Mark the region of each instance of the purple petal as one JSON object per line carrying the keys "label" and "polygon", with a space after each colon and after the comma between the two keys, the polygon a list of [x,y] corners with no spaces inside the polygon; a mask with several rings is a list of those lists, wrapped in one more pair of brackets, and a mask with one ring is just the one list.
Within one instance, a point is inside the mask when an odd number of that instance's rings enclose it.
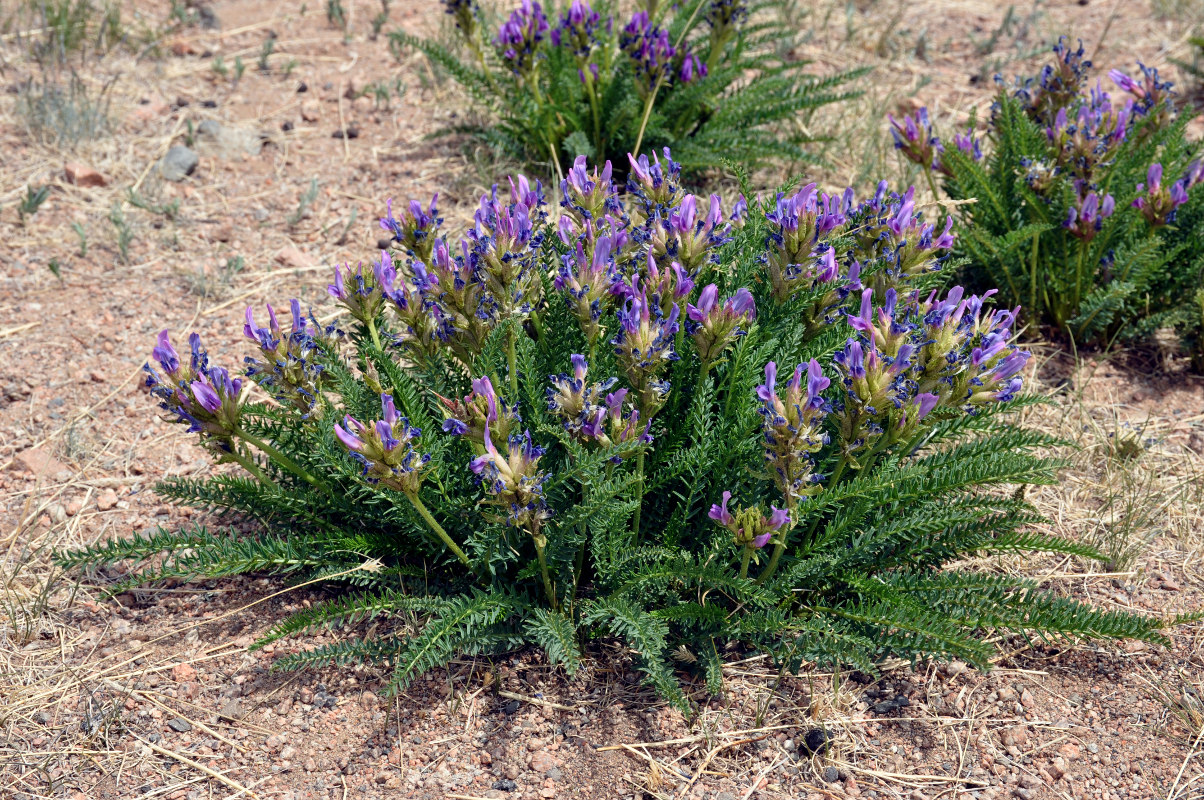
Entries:
{"label": "purple petal", "polygon": [[211,387],[200,381],[194,381],[190,384],[193,395],[203,408],[212,414],[216,414],[221,406],[221,399]]}

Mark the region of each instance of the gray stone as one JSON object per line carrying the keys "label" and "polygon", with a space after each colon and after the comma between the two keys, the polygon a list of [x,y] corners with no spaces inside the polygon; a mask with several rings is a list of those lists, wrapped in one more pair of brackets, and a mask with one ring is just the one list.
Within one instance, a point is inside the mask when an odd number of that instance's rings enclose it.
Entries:
{"label": "gray stone", "polygon": [[835,783],[840,779],[839,772],[834,766],[828,766],[823,769],[822,776],[823,780],[828,783]]}
{"label": "gray stone", "polygon": [[167,723],[169,728],[177,732],[184,733],[192,730],[192,726],[188,721],[181,718],[174,718]]}
{"label": "gray stone", "polygon": [[227,159],[244,154],[257,155],[261,152],[263,138],[256,130],[225,125],[215,120],[208,119],[200,122],[195,131],[195,139],[198,150],[205,154]]}
{"label": "gray stone", "polygon": [[173,145],[158,163],[158,170],[161,176],[166,180],[177,182],[181,181],[195,170],[199,162],[199,156],[191,149],[182,145]]}

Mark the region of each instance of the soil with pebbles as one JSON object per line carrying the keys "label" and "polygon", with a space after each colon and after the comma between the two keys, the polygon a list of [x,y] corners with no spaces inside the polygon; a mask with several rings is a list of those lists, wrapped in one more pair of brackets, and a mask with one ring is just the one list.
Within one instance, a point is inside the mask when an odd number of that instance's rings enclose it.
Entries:
{"label": "soil with pebbles", "polygon": [[[426,136],[467,119],[462,101],[412,53],[397,61],[368,33],[376,5],[349,2],[351,36],[330,28],[319,5],[232,0],[211,6],[220,28],[187,27],[163,39],[159,56],[112,55],[90,66],[90,82],[121,74],[111,93],[115,134],[66,153],[29,139],[10,94],[0,95],[0,148],[7,168],[0,182],[0,488],[6,598],[18,598],[32,614],[0,616],[0,795],[16,798],[232,797],[313,798],[834,798],[1185,798],[1201,792],[1204,671],[1198,623],[1174,631],[1172,648],[1003,641],[996,669],[987,676],[959,665],[889,669],[882,679],[814,674],[780,680],[763,660],[733,653],[724,697],[696,695],[698,715],[683,720],[640,687],[627,654],[601,645],[573,682],[547,667],[536,652],[452,664],[386,701],[382,668],[363,666],[279,674],[270,665],[285,653],[336,639],[332,634],[248,650],[273,620],[324,597],[322,590],[253,577],[172,585],[100,598],[110,571],[52,583],[45,608],[37,607],[51,574],[45,552],[157,527],[230,523],[166,504],[150,490],[159,475],[211,475],[210,461],[180,428],[159,421],[138,373],[158,329],[198,330],[221,361],[237,361],[241,306],[298,295],[321,316],[333,310],[322,289],[327,266],[374,252],[381,199],[440,196],[450,224],[463,220],[496,166],[461,139]],[[1161,361],[1126,353],[1076,370],[1054,359],[1042,367],[1047,385],[1060,385],[1059,416],[1131,435],[1168,481],[1200,474],[1204,459],[1204,384]],[[1177,510],[1132,566],[1104,576],[1080,563],[984,564],[984,568],[1024,569],[1061,590],[1104,606],[1159,612],[1201,607],[1199,513]],[[909,69],[935,78],[920,94],[935,103],[945,85],[957,107],[987,101],[989,88],[965,82],[971,40],[999,23],[997,4],[966,2],[944,6],[945,47],[929,35],[927,61],[899,56]],[[1130,3],[1051,8],[1048,26],[1076,22],[1086,31],[1125,30],[1096,60],[1120,65],[1136,54],[1160,66],[1181,42],[1183,30]],[[1066,484],[1038,497],[1060,531],[1090,536],[1108,514],[1091,464],[1076,464]],[[871,5],[855,12],[855,53],[825,49],[835,29],[799,51],[824,66],[865,57],[890,14]],[[435,3],[393,0],[387,27],[434,31],[443,18]],[[133,240],[123,261],[108,211],[132,188],[154,208],[180,203],[175,214],[124,206]],[[180,182],[164,180],[154,166],[174,144],[196,149],[199,164]],[[28,184],[48,184],[52,196],[27,226],[19,225],[11,203]],[[929,7],[909,3],[886,50],[915,45]],[[0,75],[14,87],[28,71],[5,38],[2,52],[17,74]],[[248,65],[239,82],[212,70],[216,56]],[[399,81],[406,91],[380,103],[362,90]],[[269,34],[276,40],[267,73],[254,66]],[[1063,513],[1071,495],[1096,514]],[[230,135],[195,135],[208,119]],[[166,14],[150,4],[140,9],[153,20]],[[314,177],[319,192],[303,203]]]}

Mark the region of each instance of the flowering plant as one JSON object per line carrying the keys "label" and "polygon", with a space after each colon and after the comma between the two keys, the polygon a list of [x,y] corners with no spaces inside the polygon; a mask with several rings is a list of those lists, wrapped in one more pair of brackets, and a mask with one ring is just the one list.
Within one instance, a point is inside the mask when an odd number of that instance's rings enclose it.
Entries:
{"label": "flowering plant", "polygon": [[784,0],[692,0],[682,3],[641,0],[632,11],[611,0],[521,1],[501,9],[472,0],[442,0],[456,33],[451,46],[398,31],[390,36],[395,53],[409,46],[419,50],[463,86],[476,108],[487,113],[487,121],[474,131],[490,144],[529,164],[550,165],[559,180],[577,154],[626,168],[625,153],[668,146],[690,168],[719,165],[725,158],[754,163],[770,159],[798,161],[805,139],[791,123],[798,115],[857,94],[841,88],[866,72],[858,69],[819,77],[807,71],[808,62],[782,60],[797,33],[774,17],[788,13]]}
{"label": "flowering plant", "polygon": [[[323,328],[294,301],[291,331],[268,308],[269,328],[258,328],[249,309],[244,335],[254,350],[244,381],[211,364],[195,333],[188,364],[161,333],[147,381],[172,420],[187,424],[219,461],[236,462],[244,473],[165,481],[158,490],[176,501],[252,515],[263,524],[255,534],[158,531],[58,555],[63,564],[139,562],[112,590],[164,579],[260,572],[308,576],[359,588],[277,622],[259,645],[321,626],[380,617],[373,636],[291,653],[277,663],[292,667],[355,658],[391,659],[394,689],[458,654],[505,650],[530,641],[572,672],[590,635],[613,634],[631,644],[656,691],[680,705],[687,703],[669,657],[720,691],[724,641],[760,647],[791,671],[807,660],[872,670],[882,657],[958,657],[985,666],[992,651],[982,630],[1161,639],[1162,620],[1091,608],[1043,593],[1023,579],[943,567],[964,554],[1047,550],[1097,558],[1095,550],[1028,529],[1038,515],[1010,486],[1054,481],[1058,463],[1036,452],[1052,440],[1005,423],[1004,412],[1033,401],[1020,393],[1028,354],[1015,344],[1016,309],[990,307],[991,295],[938,287],[954,241],[947,220],[926,220],[916,209],[913,191],[825,194],[812,184],[733,204],[690,196],[678,181],[680,166],[666,149],[661,156],[632,158],[625,192],[581,157],[560,187],[560,215],[551,218],[544,186],[519,178],[482,196],[471,227],[460,240],[448,240],[433,201],[381,220],[396,245],[369,265],[337,267],[327,294],[344,312],[335,326]],[[413,634],[389,616],[420,611],[426,624]],[[253,381],[271,400],[250,400],[245,389]]]}
{"label": "flowering plant", "polygon": [[1177,327],[1187,343],[1202,324],[1194,296],[1204,288],[1204,170],[1198,145],[1184,138],[1189,116],[1176,106],[1171,86],[1155,69],[1140,65],[1138,78],[1113,69],[1107,83],[1090,84],[1090,66],[1082,48],[1063,38],[1054,49],[1055,58],[1038,76],[1001,86],[982,141],[973,126],[944,143],[934,132],[924,109],[913,117],[891,121],[896,146],[905,157],[921,166],[935,194],[937,178],[950,198],[968,202],[956,204],[963,231],[957,250],[969,260],[964,276],[974,289],[998,288],[1005,304],[1022,304],[1035,321],[1051,327],[1080,344],[1099,344],[1145,336],[1160,327]]}

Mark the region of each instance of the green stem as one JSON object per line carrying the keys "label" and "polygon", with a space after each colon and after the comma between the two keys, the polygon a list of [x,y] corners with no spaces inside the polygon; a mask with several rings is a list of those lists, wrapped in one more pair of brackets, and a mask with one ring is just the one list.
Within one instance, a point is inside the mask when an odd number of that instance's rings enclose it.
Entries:
{"label": "green stem", "polygon": [[374,345],[377,351],[382,351],[382,347],[381,342],[374,318],[369,318],[366,323],[367,328]]}
{"label": "green stem", "polygon": [[932,168],[925,169],[926,180],[936,202],[942,213],[945,213],[945,208],[941,199],[940,193],[936,185]]}
{"label": "green stem", "polygon": [[[742,549],[741,565],[739,575],[740,579],[746,579],[748,571],[751,554],[753,548],[745,545]],[[778,552],[775,548],[774,556],[778,556]],[[763,575],[762,579],[757,579],[759,584],[764,577]]]}
{"label": "green stem", "polygon": [[638,158],[643,138],[650,115],[655,98],[663,81],[658,79],[645,101],[642,117],[635,145],[632,151]]}
{"label": "green stem", "polygon": [[262,483],[275,489],[279,488],[277,484],[267,476],[255,462],[252,458],[243,455],[236,450],[232,444],[231,449],[228,455]]}
{"label": "green stem", "polygon": [[583,541],[578,550],[575,561],[574,570],[574,581],[571,595],[569,603],[570,607],[570,612],[575,601],[582,577],[586,547],[586,541]]}
{"label": "green stem", "polygon": [[700,369],[695,391],[695,397],[702,392],[710,367],[710,363],[706,361],[703,361]]}
{"label": "green stem", "polygon": [[530,314],[530,319],[537,338],[540,344],[543,344],[545,340],[545,333],[542,321],[537,311],[532,310]]}
{"label": "green stem", "polygon": [[1081,293],[1084,259],[1085,261],[1085,252],[1088,246],[1085,242],[1080,242],[1077,256],[1075,274],[1075,292],[1071,309],[1064,315],[1068,318],[1072,315],[1077,315],[1081,300]]}
{"label": "green stem", "polygon": [[509,384],[511,395],[510,400],[513,404],[518,402],[518,378],[516,366],[516,345],[517,335],[515,329],[517,323],[513,322],[508,330],[507,352],[509,373]]}
{"label": "green stem", "polygon": [[408,493],[404,493],[414,508],[438,537],[454,554],[465,566],[471,566],[470,561],[463,551],[451,538],[440,524],[434,518],[429,510],[416,494]]}
{"label": "green stem", "polygon": [[1033,244],[1030,262],[1030,293],[1029,314],[1033,315],[1034,319],[1039,318],[1039,314],[1037,302],[1037,279],[1039,247],[1039,233],[1033,236]]}
{"label": "green stem", "polygon": [[595,83],[591,77],[589,82],[588,91],[589,101],[591,106],[594,125],[594,142],[595,152],[599,154],[604,152],[601,129],[600,114]]}
{"label": "green stem", "polygon": [[636,485],[637,495],[637,504],[634,512],[633,523],[633,543],[639,543],[643,499],[644,495],[644,480],[645,454],[642,450],[636,457],[636,471],[637,481]]}
{"label": "green stem", "polygon": [[551,580],[548,569],[545,552],[546,548],[546,538],[538,535],[534,537],[537,555],[540,566],[544,588],[552,608],[557,611],[559,607]]}
{"label": "green stem", "polygon": [[286,455],[273,446],[239,428],[234,434],[260,450],[284,469],[302,479],[316,488],[327,490],[327,486]]}

